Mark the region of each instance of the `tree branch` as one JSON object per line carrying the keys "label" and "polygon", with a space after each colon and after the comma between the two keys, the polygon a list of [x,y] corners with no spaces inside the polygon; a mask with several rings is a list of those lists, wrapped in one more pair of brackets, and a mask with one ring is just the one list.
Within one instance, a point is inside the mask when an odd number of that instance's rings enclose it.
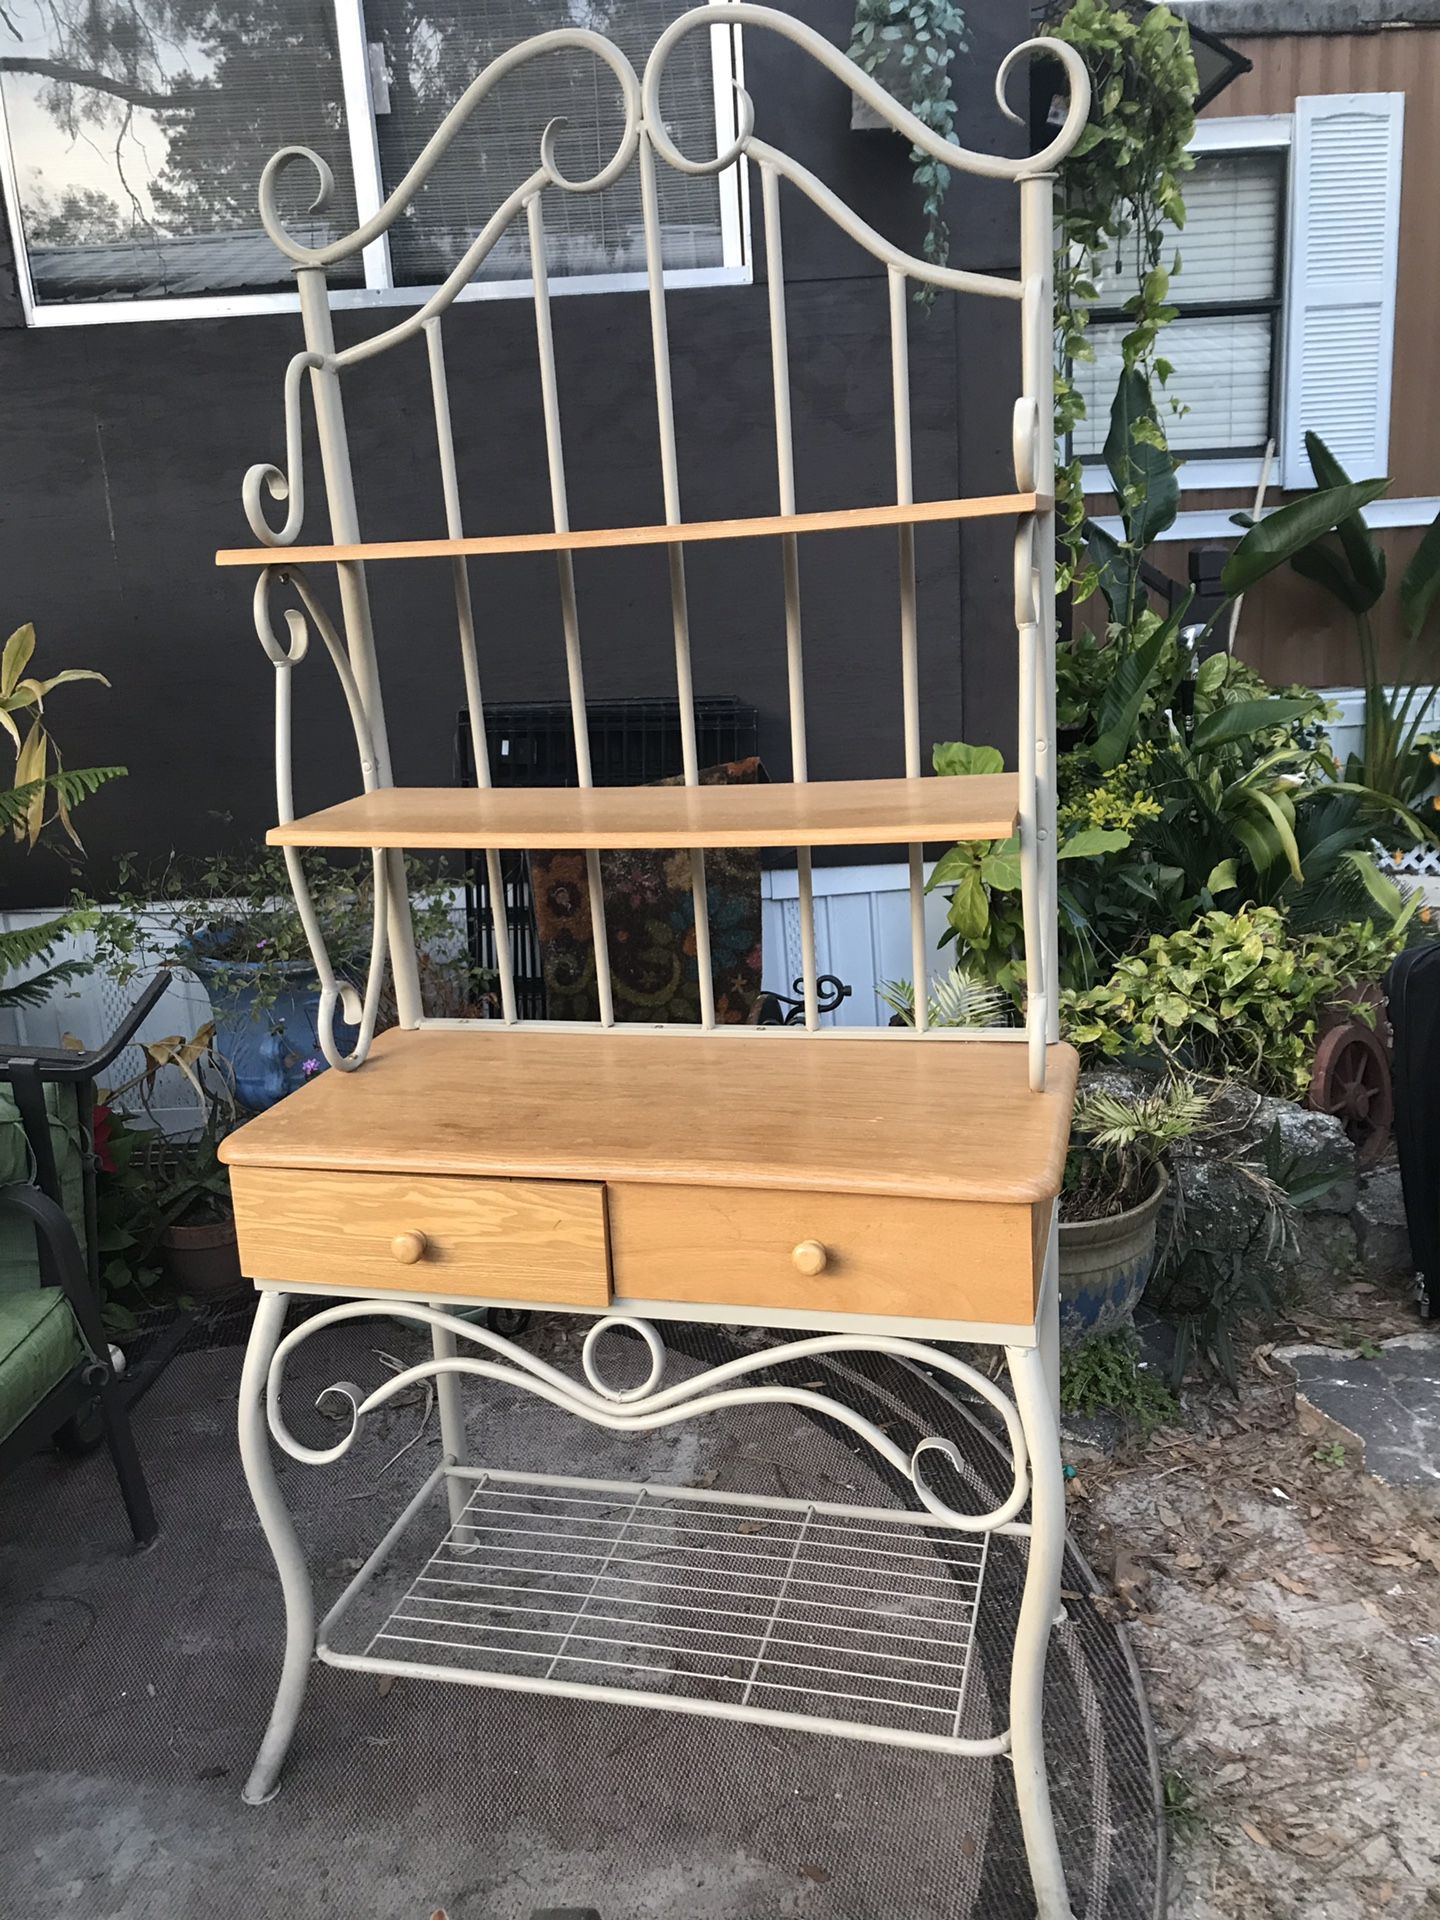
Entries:
{"label": "tree branch", "polygon": [[191,104],[192,96],[159,93],[101,72],[78,68],[63,62],[27,56],[0,56],[0,73],[24,73],[109,94],[133,106],[161,110],[173,109]]}

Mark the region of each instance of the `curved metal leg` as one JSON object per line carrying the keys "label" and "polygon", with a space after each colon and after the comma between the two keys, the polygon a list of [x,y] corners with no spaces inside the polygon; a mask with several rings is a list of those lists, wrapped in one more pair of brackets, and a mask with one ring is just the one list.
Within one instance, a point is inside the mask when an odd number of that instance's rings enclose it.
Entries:
{"label": "curved metal leg", "polygon": [[314,1601],[308,1570],[274,1470],[264,1410],[264,1399],[270,1362],[283,1329],[287,1300],[282,1292],[261,1293],[242,1374],[238,1421],[240,1454],[251,1496],[280,1577],[286,1612],[286,1642],[281,1676],[271,1717],[242,1798],[250,1805],[264,1804],[278,1791],[278,1779],[302,1706],[315,1645]]}
{"label": "curved metal leg", "polygon": [[1031,1531],[1026,1581],[1016,1632],[1010,1690],[1011,1748],[1018,1806],[1039,1920],[1072,1920],[1051,1806],[1043,1740],[1043,1705],[1046,1655],[1059,1604],[1065,1532],[1064,1488],[1050,1356],[1056,1352],[1056,1296],[1052,1275],[1043,1291],[1039,1347],[1006,1350],[1016,1403],[1026,1434],[1031,1466]]}

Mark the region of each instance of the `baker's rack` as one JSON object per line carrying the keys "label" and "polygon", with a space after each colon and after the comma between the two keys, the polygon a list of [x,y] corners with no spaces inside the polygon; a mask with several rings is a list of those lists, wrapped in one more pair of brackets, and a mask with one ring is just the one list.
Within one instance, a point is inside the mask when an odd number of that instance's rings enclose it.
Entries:
{"label": "baker's rack", "polygon": [[[279,1696],[246,1796],[268,1799],[299,1716],[309,1661],[806,1729],[953,1755],[1010,1755],[1041,1920],[1070,1915],[1046,1784],[1041,1715],[1046,1646],[1058,1604],[1064,1504],[1057,1451],[1054,1204],[1075,1063],[1058,1041],[1054,733],[1053,172],[1088,120],[1091,89],[1075,50],[1050,38],[1025,42],[1000,66],[997,100],[1017,67],[1038,54],[1061,64],[1070,92],[1063,125],[1042,153],[1019,159],[976,153],[939,137],[811,27],[749,0],[710,0],[672,22],[639,75],[611,42],[582,28],[542,34],[502,55],[473,81],[381,209],[341,240],[306,247],[284,228],[277,184],[293,164],[314,169],[322,207],[334,186],[324,161],[304,147],[282,148],[261,176],[265,230],[295,265],[305,342],[284,376],[285,464],[252,467],[242,497],[259,547],[220,552],[220,566],[256,569],[254,624],[276,674],[277,828],[322,987],[320,1048],[343,1076],[370,1058],[387,966],[402,1029],[376,1046],[377,1073],[436,1032],[466,1026],[499,1068],[566,1035],[605,1054],[691,1045],[696,1063],[751,1046],[801,1062],[807,1039],[835,1054],[863,1035],[894,1063],[940,1047],[973,1078],[954,1087],[1031,1129],[1035,1163],[970,1183],[948,1170],[936,1203],[999,1203],[1020,1224],[1003,1311],[827,1304],[707,1304],[703,1290],[628,1298],[624,1249],[585,1243],[606,1266],[601,1297],[546,1279],[518,1296],[496,1283],[486,1301],[592,1314],[578,1382],[455,1310],[483,1290],[424,1272],[425,1232],[397,1232],[390,1251],[414,1279],[368,1276],[295,1243],[296,1273],[251,1262],[262,1292],[241,1390],[241,1455],[285,1592],[288,1640]],[[884,239],[804,166],[758,137],[750,96],[737,87],[733,138],[712,158],[683,154],[666,129],[661,106],[667,60],[686,35],[745,29],[788,38],[909,141],[954,171],[1015,184],[1021,213],[1018,278],[923,261]],[[700,523],[683,518],[656,180],[659,163],[693,175],[749,168],[758,178],[768,284],[777,512]],[[542,196],[603,191],[633,164],[639,175],[664,522],[604,529],[571,527]],[[464,1379],[516,1387],[606,1431],[639,1434],[727,1408],[781,1403],[835,1424],[912,1490],[918,1513],[471,1467],[458,1391]],[[624,111],[615,153],[588,179],[566,178],[548,126],[536,170],[497,207],[441,287],[404,318],[341,350],[333,337],[325,270],[375,242],[407,207],[465,121],[519,65],[559,50],[587,54],[612,76]],[[781,184],[798,191],[887,269],[895,500],[865,507],[801,509],[795,484]],[[496,927],[500,1018],[458,1023],[424,1017],[403,860],[405,849],[483,851],[492,903],[502,903],[501,851],[583,848],[600,1000],[595,1023],[522,1020],[503,925]],[[1016,773],[925,778],[919,703],[916,527],[1014,519],[1014,613],[1020,655]],[[446,373],[443,317],[504,233],[521,220],[528,231],[552,527],[516,536],[466,533]],[[869,528],[896,532],[904,773],[891,780],[810,781],[800,561],[801,543]],[[745,787],[701,786],[694,719],[686,549],[756,538],[781,542],[791,780]],[[597,789],[591,782],[576,554],[653,547],[666,555],[685,778],[680,788]],[[980,498],[916,501],[911,446],[908,316],[914,284],[1010,303],[1020,324],[1021,389],[1012,420],[1012,490]],[[548,791],[491,785],[470,564],[553,554],[579,786]],[[317,1627],[308,1574],[276,1481],[268,1442],[314,1466],[343,1458],[365,1418],[413,1386],[434,1382],[445,1457]],[[477,790],[397,788],[391,763],[366,569],[395,562],[445,563],[451,575]],[[927,1022],[924,845],[1017,836],[1026,955],[1023,1027],[937,1030]],[[811,862],[816,846],[907,846],[915,1025],[838,1031],[820,1026]],[[804,1024],[763,1030],[715,1020],[704,851],[719,845],[797,849]],[[342,375],[412,340],[426,353],[445,535],[380,543],[362,539],[342,405]],[[701,1007],[699,1029],[617,1026],[611,998],[600,852],[661,846],[688,850]],[[1006,1431],[1013,1479],[1000,1505],[972,1514],[931,1483],[938,1457],[962,1469],[951,1443],[926,1438],[910,1452],[836,1396],[774,1371],[856,1351],[922,1366],[985,1402]],[[299,1344],[337,1323],[398,1316],[430,1335],[434,1357],[351,1401],[350,1428],[332,1447],[308,1448],[288,1427],[279,1404],[287,1362]],[[290,683],[314,633],[331,659],[355,734],[361,792],[321,812],[295,816]],[[1023,1537],[1029,1566],[1016,1630],[1008,1728],[976,1729],[966,1691],[991,1534]],[[328,955],[301,861],[304,849],[370,851],[376,909],[364,991],[342,982]],[[379,1160],[359,1138],[299,1148],[281,1107],[229,1143],[235,1173],[310,1168],[360,1193],[355,1166],[401,1181],[422,1173],[392,1141]],[[659,1320],[702,1320],[820,1330],[667,1384]],[[897,1597],[897,1647],[846,1623],[856,1565],[875,1565]],[[433,1500],[447,1515],[415,1575],[358,1641],[354,1622],[382,1588]],[[332,535],[306,544],[301,400],[309,386]],[[484,1187],[559,1179],[477,1141],[464,1171]],[[977,1369],[926,1343],[937,1338],[1005,1346],[1014,1398]],[[641,1383],[607,1379],[596,1346],[618,1326],[649,1354]],[[732,1624],[693,1626],[685,1593],[708,1566]],[[606,1164],[598,1149],[585,1179],[606,1194],[667,1176]],[[289,1294],[358,1294],[283,1332]],[[266,1220],[236,1182],[242,1246],[262,1244]],[[305,569],[334,566],[341,610],[337,627]],[[827,1247],[805,1238],[792,1251],[800,1275],[825,1273]],[[317,1083],[296,1096],[307,1116],[336,1111],[335,1092]],[[914,1194],[908,1172],[876,1192]],[[283,591],[285,639],[271,613]]]}

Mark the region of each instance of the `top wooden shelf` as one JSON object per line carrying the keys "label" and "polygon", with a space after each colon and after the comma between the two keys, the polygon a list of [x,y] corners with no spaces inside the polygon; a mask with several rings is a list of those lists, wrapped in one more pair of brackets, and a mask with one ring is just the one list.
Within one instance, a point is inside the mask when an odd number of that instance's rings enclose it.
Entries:
{"label": "top wooden shelf", "polygon": [[727,785],[578,788],[384,788],[273,829],[266,838],[272,846],[480,850],[859,846],[1007,838],[1016,828],[1018,787],[1014,775]]}
{"label": "top wooden shelf", "polygon": [[216,552],[217,567],[242,567],[559,552],[698,543],[1012,516],[1048,510],[1050,498],[1030,492],[908,504],[674,524],[424,540],[229,549]]}

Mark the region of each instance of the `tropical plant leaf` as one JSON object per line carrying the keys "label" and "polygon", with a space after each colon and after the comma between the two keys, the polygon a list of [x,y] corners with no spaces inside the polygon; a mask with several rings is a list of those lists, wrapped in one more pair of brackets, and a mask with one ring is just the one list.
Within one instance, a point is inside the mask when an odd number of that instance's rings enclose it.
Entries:
{"label": "tropical plant leaf", "polygon": [[1366,892],[1391,923],[1399,923],[1403,915],[1407,919],[1421,900],[1421,890],[1417,888],[1409,902],[1401,889],[1380,869],[1372,854],[1351,848],[1342,857],[1358,876]]}
{"label": "tropical plant leaf", "polygon": [[1058,848],[1057,859],[1061,861],[1083,858],[1093,858],[1111,852],[1123,850],[1131,844],[1131,835],[1122,829],[1084,828],[1069,837]]}
{"label": "tropical plant leaf", "polygon": [[1174,460],[1164,445],[1149,381],[1137,367],[1122,371],[1111,407],[1109,429],[1103,451],[1106,464],[1121,504],[1129,545],[1142,551],[1173,523],[1179,508],[1179,483]]}
{"label": "tropical plant leaf", "polygon": [[1273,697],[1232,703],[1218,708],[1197,723],[1192,747],[1198,753],[1286,725],[1313,712],[1317,706],[1314,698]]}
{"label": "tropical plant leaf", "polygon": [[1239,542],[1222,572],[1222,588],[1229,597],[1248,591],[1263,577],[1290,561],[1294,555],[1336,527],[1339,521],[1383,494],[1390,484],[1386,478],[1317,491],[1281,507],[1250,529]]}
{"label": "tropical plant leaf", "polygon": [[969,776],[999,773],[1004,769],[1003,755],[994,747],[982,745],[978,746],[960,742],[935,743],[932,752],[933,769],[937,774],[949,776]]}
{"label": "tropical plant leaf", "polygon": [[1261,789],[1252,789],[1248,796],[1249,802],[1257,807],[1269,817],[1282,854],[1290,866],[1291,872],[1297,882],[1304,882],[1304,873],[1293,823],[1293,812],[1289,812],[1280,800]]}
{"label": "tropical plant leaf", "polygon": [[1092,521],[1086,520],[1084,529],[1089,557],[1096,570],[1096,581],[1107,606],[1111,620],[1118,625],[1123,625],[1128,618],[1136,559],[1133,553],[1112,535]]}
{"label": "tropical plant leaf", "polygon": [[1163,657],[1189,607],[1193,592],[1187,592],[1178,609],[1140,646],[1125,656],[1111,678],[1101,708],[1097,731],[1098,736],[1090,750],[1092,760],[1103,771],[1109,771],[1119,764],[1129,749],[1139,715]]}
{"label": "tropical plant leaf", "polygon": [[1440,586],[1440,514],[1438,514],[1424,535],[1402,578],[1399,591],[1402,610],[1408,635],[1412,639],[1417,637],[1423,628]]}
{"label": "tropical plant leaf", "polygon": [[1301,549],[1291,557],[1290,565],[1297,574],[1312,581],[1330,594],[1352,613],[1363,613],[1373,604],[1351,570],[1342,551],[1327,536]]}
{"label": "tropical plant leaf", "polygon": [[0,698],[6,698],[13,693],[34,651],[36,639],[33,623],[26,623],[10,635],[0,656]]}
{"label": "tropical plant leaf", "polygon": [[[1356,511],[1337,521],[1335,529],[1360,598],[1356,611],[1366,611],[1380,599],[1386,584],[1386,560],[1384,552],[1374,540],[1360,513]],[[1318,488],[1333,489],[1350,484],[1350,477],[1317,432],[1306,431],[1305,445]]]}

